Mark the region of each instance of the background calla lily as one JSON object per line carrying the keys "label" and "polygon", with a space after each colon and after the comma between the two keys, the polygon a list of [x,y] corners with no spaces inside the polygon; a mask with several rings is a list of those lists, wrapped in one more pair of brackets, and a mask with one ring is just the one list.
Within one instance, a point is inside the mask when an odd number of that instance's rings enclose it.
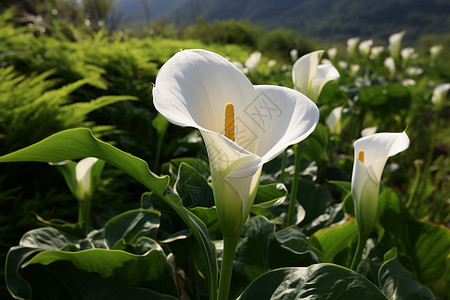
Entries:
{"label": "background calla lily", "polygon": [[[319,111],[315,104],[304,95],[292,89],[275,86],[253,86],[246,76],[231,63],[216,53],[203,50],[186,50],[178,53],[168,60],[158,73],[153,91],[154,104],[157,110],[171,122],[180,126],[189,126],[199,129],[203,137],[209,156],[213,188],[219,220],[224,236],[235,236],[246,221],[256,193],[263,164],[277,156],[287,147],[304,139],[314,130],[319,118]],[[228,102],[234,104],[236,133],[235,142],[224,135],[224,109]]]}
{"label": "background calla lily", "polygon": [[383,170],[388,158],[408,148],[410,142],[406,132],[400,133],[378,133],[358,139],[354,144],[354,151],[355,155],[351,185],[356,217],[361,234],[370,234],[373,228],[377,213],[379,188],[381,178]]}
{"label": "background calla lily", "polygon": [[329,81],[339,78],[340,75],[336,68],[331,64],[319,64],[321,58],[325,50],[318,50],[305,55],[298,59],[294,64],[292,70],[292,77],[295,89],[306,95],[315,102],[317,100],[324,85]]}
{"label": "background calla lily", "polygon": [[439,108],[443,107],[445,103],[445,99],[449,90],[450,90],[450,83],[442,83],[435,87],[431,99],[434,104]]}

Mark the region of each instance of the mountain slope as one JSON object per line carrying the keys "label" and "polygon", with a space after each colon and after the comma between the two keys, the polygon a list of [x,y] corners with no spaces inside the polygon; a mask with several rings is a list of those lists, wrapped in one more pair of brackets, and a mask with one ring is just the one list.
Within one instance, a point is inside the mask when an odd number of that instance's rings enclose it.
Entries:
{"label": "mountain slope", "polygon": [[[423,34],[437,34],[450,33],[450,1],[446,0],[348,0],[284,0],[280,1],[266,0],[207,0],[140,0],[141,4],[145,1],[151,3],[150,7],[154,15],[169,21],[177,20],[181,24],[191,24],[200,17],[209,20],[243,19],[270,29],[281,27],[292,29],[306,36],[315,38],[340,41],[353,36],[359,36],[363,38],[374,38],[385,39],[392,33],[407,29],[406,39],[415,40]],[[115,0],[125,2],[128,0]]]}

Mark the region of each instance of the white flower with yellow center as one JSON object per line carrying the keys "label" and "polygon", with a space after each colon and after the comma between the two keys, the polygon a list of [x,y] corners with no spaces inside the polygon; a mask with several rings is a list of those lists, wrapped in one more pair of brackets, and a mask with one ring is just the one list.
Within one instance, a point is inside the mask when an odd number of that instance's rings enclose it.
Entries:
{"label": "white flower with yellow center", "polygon": [[158,73],[153,91],[154,104],[157,110],[171,122],[177,125],[197,128],[201,132],[209,157],[215,203],[222,232],[225,237],[237,237],[241,228],[247,219],[255,197],[263,164],[278,156],[288,146],[302,141],[314,130],[319,118],[318,108],[310,99],[295,90],[283,87],[264,85],[252,85],[245,75],[231,63],[216,53],[196,49],[179,52],[166,62]]}
{"label": "white flower with yellow center", "polygon": [[351,186],[356,218],[361,233],[365,235],[370,234],[376,219],[378,203],[379,187],[383,170],[388,158],[408,148],[410,142],[406,132],[400,133],[378,133],[358,139],[354,144],[354,153],[355,157],[354,162]]}

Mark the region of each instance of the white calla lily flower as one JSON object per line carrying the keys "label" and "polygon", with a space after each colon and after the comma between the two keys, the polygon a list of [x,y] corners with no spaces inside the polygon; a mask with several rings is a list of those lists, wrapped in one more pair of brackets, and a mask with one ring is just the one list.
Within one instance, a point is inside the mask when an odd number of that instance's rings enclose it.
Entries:
{"label": "white calla lily flower", "polygon": [[339,78],[340,75],[336,68],[331,64],[318,64],[325,50],[318,50],[305,55],[299,58],[294,64],[292,70],[292,77],[294,85],[294,88],[307,96],[314,101],[318,101],[317,100],[324,85],[329,81]]}
{"label": "white calla lily flower", "polygon": [[398,62],[400,60],[400,56],[402,41],[403,38],[406,33],[407,32],[403,30],[403,31],[396,33],[392,34],[389,38],[389,50],[391,54],[391,55],[394,59],[394,60]]}
{"label": "white calla lily flower", "polygon": [[359,45],[359,49],[360,53],[363,57],[367,57],[370,54],[371,48],[373,44],[373,40],[371,39],[367,40],[365,40],[360,43]]}
{"label": "white calla lily flower", "polygon": [[410,142],[406,132],[400,133],[378,133],[358,139],[354,144],[354,153],[355,157],[354,161],[351,185],[355,211],[355,215],[361,234],[368,235],[372,230],[376,219],[377,213],[379,189],[382,173],[388,158],[408,148]]}
{"label": "white calla lily flower", "polygon": [[76,195],[77,199],[82,200],[87,200],[91,199],[95,188],[95,186],[92,181],[92,175],[91,177],[92,170],[94,166],[98,159],[94,157],[88,157],[81,160],[76,164],[75,171],[75,176],[77,184],[76,185]]}
{"label": "white calla lily flower", "polygon": [[329,128],[331,133],[337,134],[341,134],[340,133],[342,129],[341,122],[342,116],[343,106],[338,106],[333,109],[330,113],[326,120],[326,124],[327,124]]}
{"label": "white calla lily flower", "polygon": [[352,59],[355,54],[357,48],[358,42],[359,44],[360,38],[358,37],[352,37],[354,38],[349,38],[347,41],[347,58],[348,60]]}
{"label": "white calla lily flower", "polygon": [[333,61],[335,60],[337,53],[337,49],[336,47],[332,47],[327,50],[327,54],[330,60]]}
{"label": "white calla lily flower", "polygon": [[450,89],[450,83],[442,83],[435,87],[431,99],[434,104],[438,107],[440,108],[444,105],[447,94]]}
{"label": "white calla lily flower", "polygon": [[215,203],[223,235],[227,237],[236,237],[247,219],[255,197],[263,164],[278,156],[288,146],[302,141],[314,130],[319,118],[318,108],[310,99],[295,90],[278,86],[254,85],[231,63],[218,54],[204,50],[194,49],[179,52],[166,62],[158,73],[153,91],[154,104],[157,110],[171,122],[177,125],[197,128],[201,132],[209,157]]}
{"label": "white calla lily flower", "polygon": [[244,64],[246,68],[250,71],[252,71],[256,69],[261,60],[262,55],[261,52],[253,52],[247,59]]}

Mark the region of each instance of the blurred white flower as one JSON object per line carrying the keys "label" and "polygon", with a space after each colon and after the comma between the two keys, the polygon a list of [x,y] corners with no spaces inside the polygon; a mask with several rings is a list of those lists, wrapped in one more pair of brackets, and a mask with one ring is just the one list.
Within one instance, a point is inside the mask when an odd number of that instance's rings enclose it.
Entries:
{"label": "blurred white flower", "polygon": [[405,70],[406,74],[410,76],[414,76],[421,75],[423,73],[423,69],[419,67],[410,67]]}
{"label": "blurred white flower", "polygon": [[408,78],[406,80],[405,78],[402,82],[402,85],[405,86],[412,86],[416,84],[416,81],[412,79]]}
{"label": "blurred white flower", "polygon": [[400,57],[401,45],[403,37],[406,33],[407,32],[403,30],[403,31],[396,33],[392,34],[389,38],[389,50],[391,54],[391,56],[395,59],[393,60],[399,62]]}
{"label": "blurred white flower", "polygon": [[250,71],[254,71],[260,62],[262,56],[261,52],[253,52],[245,62],[244,64],[246,68]]}
{"label": "blurred white flower", "polygon": [[342,116],[343,106],[338,106],[332,110],[326,120],[326,124],[327,124],[330,130],[330,132],[339,135],[342,129],[341,122]]}
{"label": "blurred white flower", "polygon": [[356,64],[352,64],[350,67],[350,74],[353,76],[357,76],[355,75],[359,72],[360,68],[360,65]]}
{"label": "blurred white flower", "polygon": [[375,60],[379,58],[381,53],[384,51],[384,47],[382,46],[375,46],[371,48],[371,54],[370,58],[374,60]]}
{"label": "blurred white flower", "polygon": [[375,134],[377,130],[377,129],[376,125],[375,127],[370,127],[366,128],[361,131],[361,136],[364,137]]}
{"label": "blurred white flower", "polygon": [[364,57],[367,57],[369,55],[371,48],[373,44],[373,40],[371,39],[367,40],[365,40],[360,43],[359,46],[359,50],[360,54]]}
{"label": "blurred white flower", "polygon": [[342,60],[338,62],[338,66],[343,69],[347,69],[348,67],[348,63],[346,61],[342,61]]}
{"label": "blurred white flower", "polygon": [[290,55],[293,62],[294,61],[295,62],[298,58],[298,51],[297,49],[293,49],[290,51]]}
{"label": "blurred white flower", "polygon": [[402,61],[405,63],[411,59],[413,59],[417,57],[417,53],[415,53],[415,49],[411,47],[406,47],[401,50],[401,53]]}
{"label": "blurred white flower", "polygon": [[360,39],[359,37],[352,37],[354,38],[349,38],[347,41],[347,59],[351,59],[354,55],[356,51],[357,44],[359,43]]}
{"label": "blurred white flower", "polygon": [[438,107],[442,107],[447,96],[447,94],[450,89],[450,83],[442,83],[435,87],[433,94],[431,98],[432,102]]}
{"label": "blurred white flower", "polygon": [[329,58],[329,59],[333,61],[336,57],[337,53],[337,48],[335,47],[331,47],[333,48],[329,48],[327,51],[327,54]]}
{"label": "blurred white flower", "polygon": [[387,57],[384,61],[384,65],[389,71],[391,77],[395,76],[396,68],[394,60],[392,57]]}
{"label": "blurred white flower", "polygon": [[430,57],[433,62],[435,61],[441,52],[443,48],[442,45],[435,45],[431,47],[430,46],[429,52],[430,50]]}
{"label": "blurred white flower", "polygon": [[273,60],[269,60],[267,64],[269,67],[272,67],[276,65],[277,63],[277,61],[272,59]]}

